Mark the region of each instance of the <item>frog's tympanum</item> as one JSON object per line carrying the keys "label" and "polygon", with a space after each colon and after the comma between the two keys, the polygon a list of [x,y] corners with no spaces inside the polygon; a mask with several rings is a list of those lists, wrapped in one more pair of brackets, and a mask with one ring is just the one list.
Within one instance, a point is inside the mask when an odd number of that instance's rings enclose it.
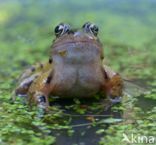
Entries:
{"label": "frog's tympanum", "polygon": [[106,96],[112,103],[117,102],[121,100],[122,93],[123,87],[123,82],[119,74],[112,71],[109,67],[104,65],[103,62],[104,57],[102,45],[98,37],[98,27],[94,24],[87,22],[82,27],[80,30],[74,30],[67,24],[62,23],[57,26],[54,31],[56,36],[51,47],[50,57],[48,62],[44,64],[40,64],[29,69],[25,71],[19,80],[19,84],[15,91],[15,96],[27,96],[29,103],[33,103],[42,108],[48,111],[49,101],[49,97],[59,96],[60,97],[74,97],[78,98],[93,97],[97,94],[102,94],[102,97]]}

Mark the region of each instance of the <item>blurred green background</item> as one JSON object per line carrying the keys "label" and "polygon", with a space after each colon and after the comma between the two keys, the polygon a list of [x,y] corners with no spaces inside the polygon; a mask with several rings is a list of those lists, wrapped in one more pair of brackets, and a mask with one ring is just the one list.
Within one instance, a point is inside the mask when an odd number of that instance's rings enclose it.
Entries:
{"label": "blurred green background", "polygon": [[[29,118],[26,124],[29,126],[33,119],[33,115],[26,111],[22,111],[24,106],[17,104],[11,105],[9,101],[10,95],[12,90],[15,86],[16,79],[26,67],[38,62],[43,62],[48,60],[50,47],[54,38],[54,33],[53,33],[55,26],[61,22],[69,23],[75,28],[81,28],[84,23],[88,21],[95,23],[99,26],[99,37],[103,44],[104,48],[105,62],[125,77],[134,80],[140,80],[136,83],[141,83],[143,86],[148,87],[149,94],[142,97],[147,99],[142,105],[145,105],[147,101],[154,102],[156,99],[156,91],[155,87],[156,71],[155,67],[156,61],[156,11],[156,0],[94,0],[81,0],[77,1],[71,0],[38,0],[34,1],[30,0],[0,0],[0,82],[0,144],[37,144],[51,144],[55,139],[48,135],[43,135],[40,131],[36,132],[30,127],[28,129],[24,127],[18,126],[15,124],[22,124],[28,118]],[[115,145],[121,142],[120,138],[123,131],[127,130],[127,126],[132,132],[139,131],[143,132],[147,134],[151,133],[155,134],[156,132],[153,128],[148,126],[149,124],[154,127],[156,125],[154,121],[155,117],[156,109],[153,105],[149,110],[144,112],[145,118],[151,118],[151,122],[140,118],[141,121],[137,124],[125,126],[113,126],[108,132],[108,136],[100,139],[99,144]],[[143,106],[136,109],[143,113],[144,106]],[[43,123],[46,128],[49,124],[44,124],[41,120],[36,123]],[[113,134],[117,137],[111,140],[111,135]],[[17,109],[20,105],[21,109]],[[23,134],[18,134],[23,131]],[[137,99],[135,95],[133,98]],[[24,115],[26,118],[22,118]],[[112,131],[114,128],[115,132]]]}

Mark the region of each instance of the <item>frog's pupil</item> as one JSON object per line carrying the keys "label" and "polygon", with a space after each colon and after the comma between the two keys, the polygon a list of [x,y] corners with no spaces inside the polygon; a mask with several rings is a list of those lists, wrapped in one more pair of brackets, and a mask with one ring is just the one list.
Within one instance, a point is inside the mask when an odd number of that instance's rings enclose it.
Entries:
{"label": "frog's pupil", "polygon": [[90,28],[94,35],[97,35],[98,31],[98,27],[94,25],[95,26],[93,26]]}
{"label": "frog's pupil", "polygon": [[98,32],[98,27],[95,26],[94,29],[94,31]]}
{"label": "frog's pupil", "polygon": [[63,29],[60,27],[60,25],[56,26],[55,30],[55,34],[57,34],[57,35],[61,33]]}
{"label": "frog's pupil", "polygon": [[90,25],[91,24],[87,24],[86,28],[89,29]]}

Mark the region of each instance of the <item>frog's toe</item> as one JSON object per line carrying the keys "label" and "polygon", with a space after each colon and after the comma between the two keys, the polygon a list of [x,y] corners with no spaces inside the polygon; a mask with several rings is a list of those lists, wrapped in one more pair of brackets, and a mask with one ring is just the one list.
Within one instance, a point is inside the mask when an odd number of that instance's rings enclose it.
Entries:
{"label": "frog's toe", "polygon": [[39,107],[44,109],[45,107],[46,109],[46,97],[42,95],[40,96],[38,96],[37,99],[38,105]]}
{"label": "frog's toe", "polygon": [[43,95],[38,95],[37,97],[36,95],[37,101],[37,105],[38,109],[37,113],[37,117],[41,118],[44,117],[44,116],[48,110],[48,105],[47,104],[46,97]]}
{"label": "frog's toe", "polygon": [[122,101],[122,97],[120,96],[118,96],[114,98],[111,96],[109,96],[109,99],[112,104],[120,103]]}
{"label": "frog's toe", "polygon": [[34,95],[38,108],[41,108],[45,110],[46,111],[48,111],[49,104],[48,101],[47,96],[40,92],[36,92],[36,94]]}

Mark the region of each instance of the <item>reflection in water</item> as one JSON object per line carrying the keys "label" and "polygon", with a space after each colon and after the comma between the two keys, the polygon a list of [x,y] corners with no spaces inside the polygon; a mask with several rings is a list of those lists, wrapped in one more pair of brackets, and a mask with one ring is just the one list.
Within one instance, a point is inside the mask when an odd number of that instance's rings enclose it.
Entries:
{"label": "reflection in water", "polygon": [[[105,111],[105,107],[103,105],[103,108],[98,108],[94,110],[88,109],[86,109],[85,114],[81,115],[82,114],[77,113],[71,108],[69,107],[74,105],[74,103],[73,99],[58,99],[58,100],[52,103],[51,105],[59,106],[63,111],[64,113],[64,117],[62,117],[62,119],[67,120],[68,117],[70,117],[70,121],[71,119],[69,126],[73,127],[72,128],[72,134],[70,137],[68,130],[66,129],[56,130],[52,130],[52,135],[55,136],[56,136],[56,145],[65,145],[63,144],[70,145],[74,144],[81,145],[98,145],[98,141],[99,142],[101,137],[104,136],[104,133],[100,134],[95,133],[100,129],[104,129],[104,130],[108,128],[110,124],[115,123],[122,121],[122,112],[120,111],[113,111],[110,107],[109,109]],[[88,102],[88,99],[84,99],[79,101],[81,102],[80,106],[85,106],[86,108],[94,105],[102,105],[98,103],[103,101],[102,100],[90,99]],[[108,119],[108,118],[112,118],[113,119]],[[115,105],[118,106],[118,105],[119,104]]]}

